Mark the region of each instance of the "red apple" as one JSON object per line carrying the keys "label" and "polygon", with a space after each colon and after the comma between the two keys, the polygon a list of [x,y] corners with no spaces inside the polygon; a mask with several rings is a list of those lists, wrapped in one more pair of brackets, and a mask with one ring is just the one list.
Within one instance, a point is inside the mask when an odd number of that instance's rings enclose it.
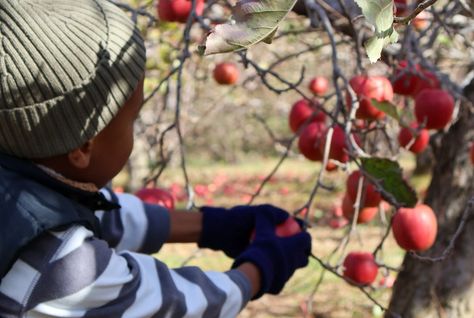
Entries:
{"label": "red apple", "polygon": [[413,91],[412,96],[416,97],[420,92],[426,89],[437,89],[441,88],[441,84],[437,76],[433,72],[426,70],[421,69],[421,71],[419,75],[417,75],[417,79],[415,87]]}
{"label": "red apple", "polygon": [[217,64],[213,71],[213,76],[216,82],[222,85],[232,85],[236,83],[239,77],[239,71],[237,67],[234,63],[228,62],[222,62],[218,64]]}
{"label": "red apple", "polygon": [[[364,177],[362,192],[361,201],[361,207],[377,207],[381,200],[381,195],[376,189],[374,185],[370,183],[368,179]],[[352,202],[356,201],[359,182],[359,178],[363,177],[359,170],[354,170],[350,175],[346,181],[346,191],[349,198]]]}
{"label": "red apple", "polygon": [[343,227],[347,225],[348,223],[347,219],[343,218],[338,218],[334,217],[330,219],[328,223],[330,227],[334,229],[338,229]]}
{"label": "red apple", "polygon": [[408,7],[407,0],[394,0],[394,7],[396,16],[402,17],[400,16],[405,16],[408,10]]}
{"label": "red apple", "polygon": [[335,162],[329,161],[328,160],[327,166],[326,164],[325,170],[329,172],[336,171],[338,168],[337,164],[333,163]]}
{"label": "red apple", "polygon": [[[160,21],[177,22],[185,23],[191,11],[192,7],[192,0],[159,0],[157,6],[158,16]],[[196,13],[198,16],[202,15],[204,8],[204,0],[197,0],[196,5]]]}
{"label": "red apple", "polygon": [[379,287],[386,288],[392,288],[395,282],[395,277],[388,275],[390,276],[383,276],[379,281]]}
{"label": "red apple", "polygon": [[194,191],[196,195],[196,196],[200,197],[204,197],[210,194],[210,192],[208,188],[208,186],[201,184],[196,184],[194,187]]}
{"label": "red apple", "polygon": [[[292,217],[288,217],[284,222],[280,224],[275,227],[275,232],[276,236],[283,237],[288,237],[296,234],[302,231],[302,230],[298,222]],[[250,240],[252,241],[255,237],[255,230],[253,230],[251,236]]]}
{"label": "red apple", "polygon": [[[359,106],[356,112],[356,118],[362,119],[375,120],[383,118],[386,114],[372,105],[371,99],[374,99],[380,102],[387,101],[391,101],[393,98],[393,89],[391,83],[386,77],[380,76],[367,76],[359,75],[352,78],[349,82],[359,101]],[[346,100],[349,110],[352,106],[352,102],[350,94],[346,94]]]}
{"label": "red apple", "polygon": [[454,100],[450,93],[444,90],[438,89],[425,89],[416,96],[415,103],[415,113],[418,123],[422,124],[426,121],[425,129],[442,129],[451,121],[454,109]]}
{"label": "red apple", "polygon": [[[357,222],[358,224],[370,222],[376,215],[378,212],[378,207],[363,207],[359,209],[359,212]],[[351,221],[355,213],[354,203],[349,197],[346,192],[346,194],[343,199],[342,205],[342,209],[344,217],[348,220]]]}
{"label": "red apple", "polygon": [[432,246],[435,240],[437,232],[437,220],[433,211],[428,205],[420,204],[413,208],[400,208],[393,217],[392,226],[393,234],[398,245],[402,248],[406,250],[422,251],[426,250]]}
{"label": "red apple", "polygon": [[345,257],[343,264],[344,269],[343,272],[343,276],[351,280],[352,282],[363,285],[368,285],[372,283],[376,279],[378,272],[378,267],[376,263],[372,254],[365,252],[351,252]]}
{"label": "red apple", "polygon": [[413,133],[418,132],[416,138],[408,150],[416,154],[421,152],[425,150],[429,143],[430,135],[428,129],[421,129],[417,132],[417,128],[418,125],[415,123],[411,124],[410,128],[404,126],[400,131],[398,136],[398,140],[401,147],[406,147],[410,142],[411,144],[413,137],[414,139]]}
{"label": "red apple", "polygon": [[412,21],[412,23],[416,30],[420,31],[424,29],[429,26],[429,21],[430,15],[425,11],[421,11]]}
{"label": "red apple", "polygon": [[474,165],[474,143],[471,144],[470,152],[470,156],[472,164]]}
{"label": "red apple", "polygon": [[320,144],[324,142],[323,138],[325,130],[325,125],[319,122],[315,122],[306,126],[299,137],[298,143],[298,147],[301,153],[308,159],[312,161],[321,161],[323,157],[323,153],[320,149]]}
{"label": "red apple", "polygon": [[396,69],[394,77],[395,78],[392,84],[394,93],[402,95],[407,95],[409,96],[414,94],[417,89],[417,85],[419,85],[420,77],[416,74],[420,72],[421,68],[419,64],[414,64],[413,69],[410,68],[408,61],[402,59]]}
{"label": "red apple", "polygon": [[160,205],[163,206],[169,210],[174,210],[175,205],[174,202],[174,198],[172,194],[168,191],[164,189],[158,188],[142,188],[134,194],[143,201],[147,203]]}
{"label": "red apple", "polygon": [[331,209],[331,213],[333,217],[337,217],[338,218],[343,216],[343,212],[342,207],[340,204],[334,204],[332,208]]}
{"label": "red apple", "polygon": [[280,237],[286,237],[294,235],[300,232],[301,232],[301,228],[299,224],[293,217],[288,217],[283,223],[278,225],[275,230],[275,234]]}
{"label": "red apple", "polygon": [[[346,135],[344,130],[339,126],[335,126],[333,132],[329,156],[330,159],[334,159],[340,162],[344,163],[349,161],[349,156],[347,151],[346,142]],[[324,153],[326,138],[328,130],[326,130],[321,138],[323,140],[320,144],[320,150],[321,154],[325,154]],[[359,143],[357,136],[356,138],[356,142]]]}
{"label": "red apple", "polygon": [[325,95],[328,90],[329,86],[329,82],[326,78],[321,76],[317,76],[310,80],[309,88],[313,94],[318,95],[316,96],[321,96]]}
{"label": "red apple", "polygon": [[289,114],[289,125],[291,130],[296,133],[301,126],[312,116],[314,116],[311,122],[325,122],[326,117],[325,113],[319,110],[321,107],[318,101],[313,101],[311,102],[305,99],[300,99],[292,105],[291,110]]}

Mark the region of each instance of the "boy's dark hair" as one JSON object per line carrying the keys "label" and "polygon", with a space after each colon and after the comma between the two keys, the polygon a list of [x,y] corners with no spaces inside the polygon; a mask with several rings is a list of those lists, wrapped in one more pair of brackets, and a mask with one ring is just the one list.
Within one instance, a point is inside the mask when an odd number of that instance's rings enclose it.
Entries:
{"label": "boy's dark hair", "polygon": [[142,37],[128,16],[114,5],[105,0],[9,0],[0,2],[0,152],[23,158],[43,158],[64,154],[78,147],[99,133],[111,120],[131,95],[144,73],[145,61],[145,49]]}

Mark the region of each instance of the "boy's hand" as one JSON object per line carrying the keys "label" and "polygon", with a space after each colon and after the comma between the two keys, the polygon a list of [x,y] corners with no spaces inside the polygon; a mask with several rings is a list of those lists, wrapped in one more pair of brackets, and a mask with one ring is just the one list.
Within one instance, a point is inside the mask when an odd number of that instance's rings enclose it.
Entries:
{"label": "boy's hand", "polygon": [[311,237],[307,232],[303,231],[291,236],[283,237],[278,236],[275,232],[275,226],[270,218],[263,214],[256,216],[256,234],[255,238],[247,249],[237,257],[232,267],[236,268],[246,263],[254,264],[258,268],[260,275],[260,289],[252,299],[258,298],[265,293],[278,294],[282,289],[288,280],[298,268],[305,267],[308,263],[308,258],[311,252]]}
{"label": "boy's hand", "polygon": [[265,216],[268,221],[273,227],[284,222],[290,215],[285,211],[277,207],[267,204],[264,205],[248,206],[237,206],[229,209],[214,207],[203,207],[200,209],[202,213],[202,230],[200,238],[198,242],[199,247],[210,248],[216,250],[220,250],[230,257],[235,258],[245,250],[249,245],[252,232],[256,226],[256,216]]}

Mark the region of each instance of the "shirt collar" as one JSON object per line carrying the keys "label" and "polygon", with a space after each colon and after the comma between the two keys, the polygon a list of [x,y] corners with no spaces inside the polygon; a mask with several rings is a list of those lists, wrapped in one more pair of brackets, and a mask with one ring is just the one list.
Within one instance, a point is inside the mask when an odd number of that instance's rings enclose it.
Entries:
{"label": "shirt collar", "polygon": [[99,210],[111,210],[120,208],[120,205],[117,204],[106,199],[102,193],[98,191],[87,191],[70,185],[48,173],[32,162],[28,160],[18,158],[1,153],[0,154],[0,166],[6,169],[14,172],[24,177],[35,181],[81,204],[94,211]]}

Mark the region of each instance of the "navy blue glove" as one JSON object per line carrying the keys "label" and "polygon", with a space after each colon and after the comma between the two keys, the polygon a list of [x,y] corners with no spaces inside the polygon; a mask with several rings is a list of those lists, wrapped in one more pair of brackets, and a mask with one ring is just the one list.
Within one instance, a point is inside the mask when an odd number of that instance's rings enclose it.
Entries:
{"label": "navy blue glove", "polygon": [[221,250],[228,256],[234,258],[243,252],[249,245],[252,232],[255,228],[255,220],[257,215],[265,215],[274,226],[283,222],[290,216],[287,212],[281,209],[266,203],[265,205],[247,206],[238,206],[228,209],[216,207],[203,207],[200,209],[203,214],[202,229],[201,236],[198,242],[198,246],[202,248],[209,248],[215,250]]}
{"label": "navy blue glove", "polygon": [[240,255],[236,259],[232,267],[235,268],[244,263],[249,262],[255,265],[259,270],[261,278],[261,289],[252,299],[260,298],[264,293],[277,294],[282,290],[285,284],[295,271],[296,269],[304,267],[308,264],[308,258],[311,252],[311,238],[309,234],[304,231],[289,237],[278,237],[275,233],[275,227],[271,220],[264,215],[256,215],[256,235],[254,240],[246,250]]}

